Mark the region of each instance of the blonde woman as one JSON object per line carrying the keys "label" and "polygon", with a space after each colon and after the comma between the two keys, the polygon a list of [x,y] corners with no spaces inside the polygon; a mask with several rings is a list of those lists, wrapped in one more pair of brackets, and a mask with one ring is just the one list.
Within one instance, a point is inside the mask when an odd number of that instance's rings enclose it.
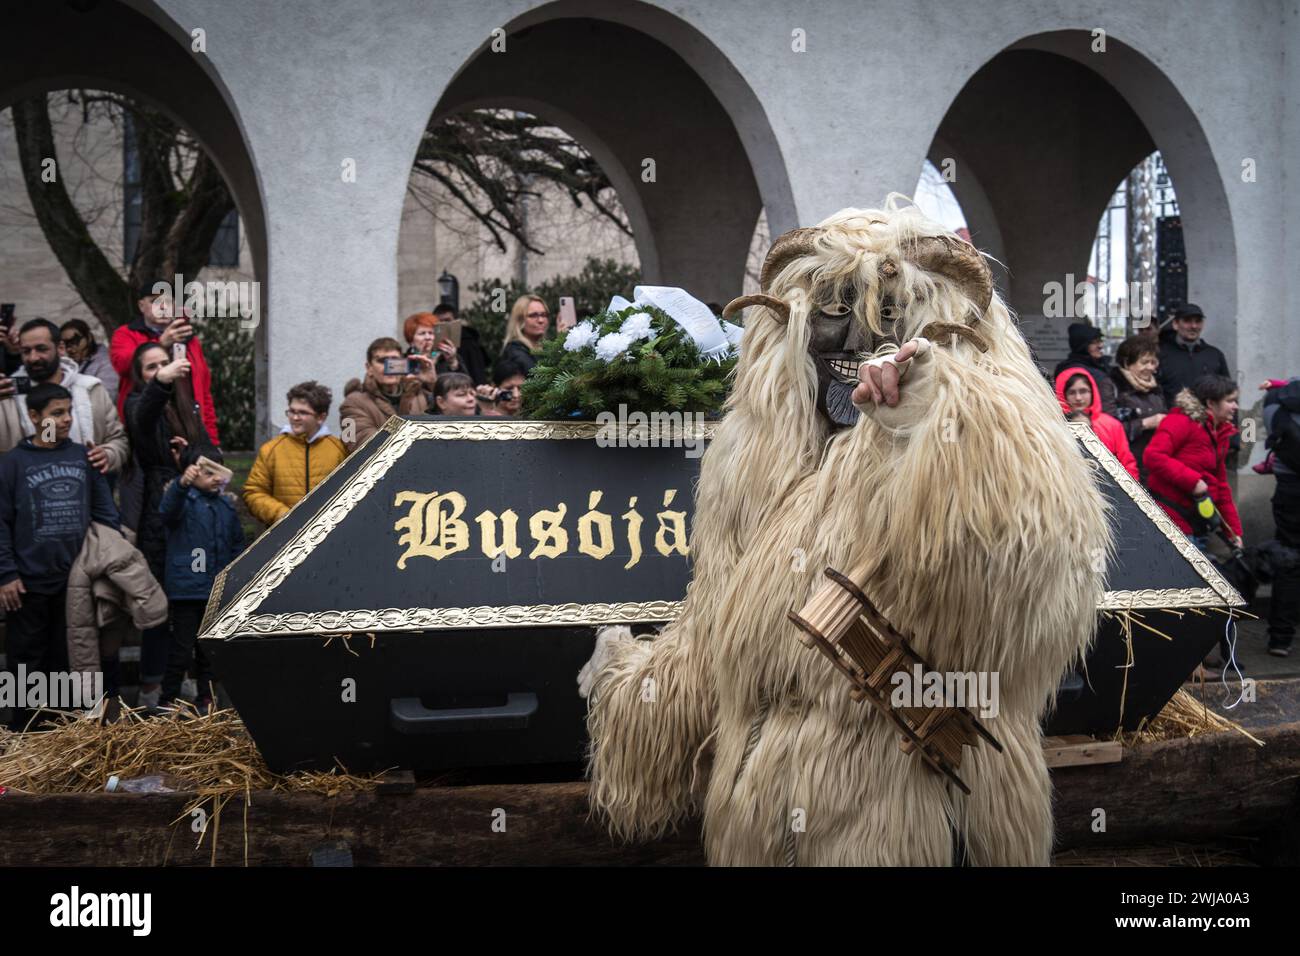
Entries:
{"label": "blonde woman", "polygon": [[542,299],[534,295],[526,294],[518,298],[512,308],[507,322],[501,359],[508,358],[522,366],[526,374],[537,364],[537,356],[549,324],[549,310]]}

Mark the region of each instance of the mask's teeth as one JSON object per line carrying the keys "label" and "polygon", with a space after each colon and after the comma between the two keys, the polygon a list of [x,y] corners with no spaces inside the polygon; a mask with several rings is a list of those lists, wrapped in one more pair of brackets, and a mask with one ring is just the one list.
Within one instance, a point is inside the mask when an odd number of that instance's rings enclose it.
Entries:
{"label": "mask's teeth", "polygon": [[853,361],[838,359],[831,359],[828,363],[832,372],[843,381],[850,382],[856,382],[858,379],[858,363]]}

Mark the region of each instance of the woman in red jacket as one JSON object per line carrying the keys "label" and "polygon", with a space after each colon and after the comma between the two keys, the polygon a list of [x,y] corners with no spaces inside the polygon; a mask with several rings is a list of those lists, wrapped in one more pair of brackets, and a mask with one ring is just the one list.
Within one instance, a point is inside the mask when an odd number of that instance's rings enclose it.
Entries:
{"label": "woman in red jacket", "polygon": [[1208,533],[1195,534],[1191,522],[1195,498],[1207,494],[1220,514],[1229,537],[1238,548],[1242,543],[1240,521],[1226,476],[1226,461],[1230,438],[1238,431],[1231,421],[1238,408],[1238,386],[1232,379],[1217,375],[1209,375],[1197,381],[1192,388],[1181,391],[1144,452],[1149,489],[1177,526],[1203,549],[1208,545]]}
{"label": "woman in red jacket", "polygon": [[1124,468],[1136,481],[1139,477],[1137,464],[1131,452],[1123,425],[1113,417],[1103,412],[1096,382],[1090,373],[1081,367],[1075,366],[1059,372],[1055,380],[1056,395],[1067,418],[1078,418],[1087,421],[1102,443],[1119,461]]}

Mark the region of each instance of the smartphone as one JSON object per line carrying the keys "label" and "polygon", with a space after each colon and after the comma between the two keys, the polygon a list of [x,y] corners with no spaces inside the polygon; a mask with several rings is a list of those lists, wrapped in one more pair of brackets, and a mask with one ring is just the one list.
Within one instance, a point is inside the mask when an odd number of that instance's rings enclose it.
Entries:
{"label": "smartphone", "polygon": [[434,327],[435,335],[435,348],[443,340],[449,340],[456,349],[460,347],[463,324],[462,320],[457,319],[440,322]]}
{"label": "smartphone", "polygon": [[15,310],[15,303],[0,303],[0,328],[4,329],[6,333],[12,326],[14,320]]}
{"label": "smartphone", "polygon": [[174,360],[185,358],[187,354],[187,347],[185,343],[174,343],[171,349],[173,361]]}
{"label": "smartphone", "polygon": [[573,297],[560,296],[559,301],[559,309],[556,327],[558,333],[566,332],[577,324],[575,301]]}
{"label": "smartphone", "polygon": [[384,375],[405,375],[416,374],[420,369],[420,364],[416,359],[403,357],[384,359]]}
{"label": "smartphone", "polygon": [[34,384],[30,377],[26,376],[22,376],[13,379],[17,394],[29,394],[34,386]]}

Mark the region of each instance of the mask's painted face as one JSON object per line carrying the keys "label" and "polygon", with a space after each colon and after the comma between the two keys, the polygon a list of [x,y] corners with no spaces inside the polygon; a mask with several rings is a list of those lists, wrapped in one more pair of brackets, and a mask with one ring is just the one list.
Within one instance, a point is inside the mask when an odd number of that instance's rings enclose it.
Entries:
{"label": "mask's painted face", "polygon": [[[809,350],[826,362],[835,376],[842,381],[856,383],[859,365],[865,354],[876,344],[868,331],[864,312],[856,289],[849,284],[838,290],[830,288],[814,295],[810,314],[811,326]],[[892,336],[894,325],[901,312],[890,295],[885,294],[880,303],[879,318],[884,340]]]}

